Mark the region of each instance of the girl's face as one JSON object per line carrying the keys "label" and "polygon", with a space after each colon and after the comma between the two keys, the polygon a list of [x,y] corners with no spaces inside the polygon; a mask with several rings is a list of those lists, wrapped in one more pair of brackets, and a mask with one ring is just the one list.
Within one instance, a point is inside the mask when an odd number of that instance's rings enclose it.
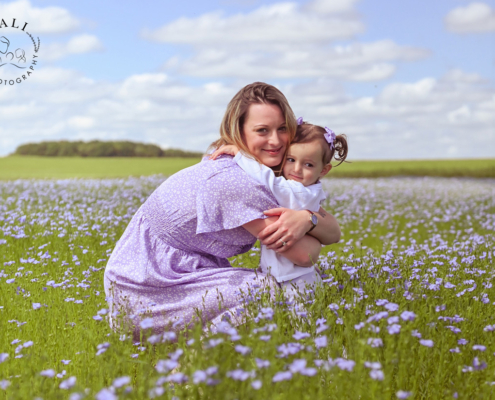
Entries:
{"label": "girl's face", "polygon": [[248,113],[242,128],[243,137],[248,148],[251,154],[256,157],[265,165],[269,167],[273,167],[279,165],[282,161],[283,156],[288,144],[289,136],[286,126],[286,122],[281,110],[277,105],[269,104],[253,104],[249,106]]}
{"label": "girl's face", "polygon": [[308,186],[317,182],[322,177],[328,173],[332,167],[331,164],[323,165],[323,154],[320,142],[311,142],[307,143],[302,143],[292,144],[289,149],[283,169],[283,174],[286,179],[301,182],[304,186]]}

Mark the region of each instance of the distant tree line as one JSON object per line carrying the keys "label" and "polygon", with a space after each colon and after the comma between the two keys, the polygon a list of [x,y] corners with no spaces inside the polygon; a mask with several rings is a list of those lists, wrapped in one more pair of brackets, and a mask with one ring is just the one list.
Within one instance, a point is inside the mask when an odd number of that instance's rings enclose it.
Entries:
{"label": "distant tree line", "polygon": [[179,149],[163,149],[156,145],[140,143],[128,141],[101,141],[96,140],[88,142],[76,141],[48,141],[37,143],[29,143],[18,146],[14,154],[19,155],[45,156],[56,157],[200,157],[204,154],[197,152],[186,151]]}

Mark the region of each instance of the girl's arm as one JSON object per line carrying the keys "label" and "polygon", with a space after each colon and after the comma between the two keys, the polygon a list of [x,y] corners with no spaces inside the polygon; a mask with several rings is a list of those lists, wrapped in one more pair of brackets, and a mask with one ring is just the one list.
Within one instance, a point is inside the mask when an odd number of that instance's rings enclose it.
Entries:
{"label": "girl's arm", "polygon": [[270,189],[279,205],[286,208],[297,209],[308,209],[312,211],[318,211],[320,207],[320,201],[326,197],[322,194],[321,185],[311,185],[306,187],[299,182],[287,180],[283,177],[276,177],[272,169],[243,154],[235,145],[226,145],[221,147],[211,154],[209,158],[213,160],[222,154],[234,155],[234,161],[254,180]]}
{"label": "girl's arm", "polygon": [[[281,253],[287,252],[304,237],[311,236],[318,239],[319,243],[326,245],[337,243],[340,239],[341,231],[338,223],[336,219],[322,208],[316,214],[318,221],[317,225],[307,236],[306,234],[312,226],[312,224],[309,219],[309,212],[305,210],[297,211],[284,208],[277,208],[263,212],[268,216],[280,216],[277,221],[269,225],[260,232],[258,236],[262,244]],[[282,246],[282,241],[286,241],[286,245]]]}
{"label": "girl's arm", "polygon": [[[311,267],[318,259],[321,249],[321,245],[319,241],[313,237],[306,235],[292,245],[290,249],[284,251],[284,256],[296,265],[304,267]],[[268,227],[273,225],[280,218],[276,217],[269,217],[265,219],[256,219],[245,224],[242,226],[253,235],[257,237],[261,231]]]}
{"label": "girl's arm", "polygon": [[318,211],[320,207],[321,193],[322,193],[320,185],[312,185],[305,187],[302,183],[286,179],[283,177],[276,177],[272,169],[264,165],[259,163],[255,160],[244,155],[240,151],[234,156],[234,161],[251,177],[259,183],[269,188],[273,194],[279,205],[285,208],[296,209],[309,209],[313,211]]}

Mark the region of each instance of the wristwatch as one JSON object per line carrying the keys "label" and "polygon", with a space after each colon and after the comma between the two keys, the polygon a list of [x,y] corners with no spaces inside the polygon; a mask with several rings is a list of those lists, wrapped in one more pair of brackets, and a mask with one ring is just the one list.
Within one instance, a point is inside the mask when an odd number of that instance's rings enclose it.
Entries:
{"label": "wristwatch", "polygon": [[307,233],[311,232],[316,226],[318,222],[318,220],[314,212],[313,212],[309,210],[305,210],[308,211],[310,214],[309,219],[312,224],[312,226]]}

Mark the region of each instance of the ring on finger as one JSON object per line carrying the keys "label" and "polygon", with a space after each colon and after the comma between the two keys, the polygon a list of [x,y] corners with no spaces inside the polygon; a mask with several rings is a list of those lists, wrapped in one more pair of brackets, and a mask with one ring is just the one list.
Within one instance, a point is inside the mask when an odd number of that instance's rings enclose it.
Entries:
{"label": "ring on finger", "polygon": [[282,246],[286,246],[287,242],[285,241],[283,241],[282,244]]}

